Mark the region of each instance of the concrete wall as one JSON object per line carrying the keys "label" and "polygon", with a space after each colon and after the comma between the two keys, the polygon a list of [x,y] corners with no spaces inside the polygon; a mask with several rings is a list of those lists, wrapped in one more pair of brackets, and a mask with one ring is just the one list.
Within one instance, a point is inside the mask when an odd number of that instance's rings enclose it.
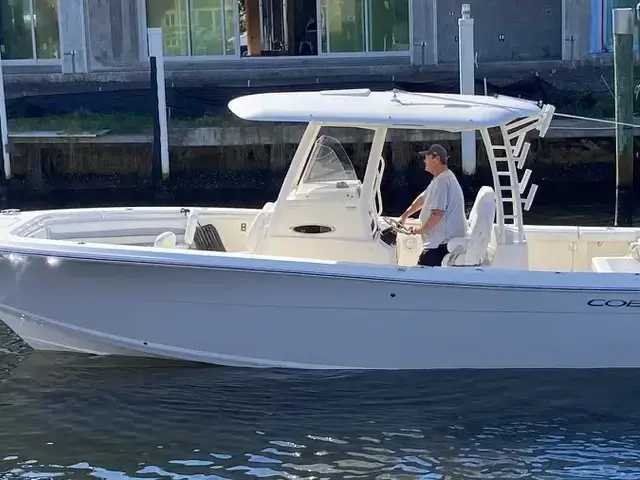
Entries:
{"label": "concrete wall", "polygon": [[562,52],[562,59],[568,61],[581,61],[590,56],[592,16],[591,5],[591,0],[564,0],[564,11],[563,16],[564,26]]}
{"label": "concrete wall", "polygon": [[410,38],[411,64],[419,66],[424,65],[431,65],[437,63],[437,31],[436,24],[437,16],[435,0],[414,0],[411,2],[412,16],[412,23],[411,28],[413,39]]}
{"label": "concrete wall", "polygon": [[83,0],[67,0],[59,3],[60,9],[60,29],[62,60],[62,73],[84,73],[88,71],[87,50],[87,46],[85,30],[82,26],[85,25],[85,19],[83,5]]}
{"label": "concrete wall", "polygon": [[142,61],[140,53],[140,14],[137,0],[85,0],[85,13],[87,30],[88,58],[90,69],[92,71],[133,67],[138,66]]}
{"label": "concrete wall", "polygon": [[440,62],[458,62],[458,46],[457,41],[458,29],[457,22],[460,17],[462,3],[471,4],[471,15],[475,21],[475,49],[478,54],[478,61],[547,60],[560,59],[562,54],[562,25],[563,19],[562,0],[437,0],[438,50],[438,58]]}

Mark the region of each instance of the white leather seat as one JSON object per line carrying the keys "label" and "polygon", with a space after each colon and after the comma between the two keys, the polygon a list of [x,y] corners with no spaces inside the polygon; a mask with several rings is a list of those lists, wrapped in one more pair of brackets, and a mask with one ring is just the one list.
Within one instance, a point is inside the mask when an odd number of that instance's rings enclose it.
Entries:
{"label": "white leather seat", "polygon": [[246,245],[248,252],[255,253],[259,253],[257,250],[266,235],[269,222],[275,206],[274,202],[266,202],[261,211],[257,214],[247,232]]}
{"label": "white leather seat", "polygon": [[159,248],[176,248],[176,234],[170,231],[165,231],[157,236],[154,242],[154,247]]}
{"label": "white leather seat", "polygon": [[487,255],[487,251],[490,243],[495,219],[496,207],[495,192],[491,187],[483,186],[478,193],[468,219],[468,225],[467,236],[460,238],[453,238],[447,244],[447,248],[449,252],[444,258],[442,264],[444,266],[473,266],[482,265]]}

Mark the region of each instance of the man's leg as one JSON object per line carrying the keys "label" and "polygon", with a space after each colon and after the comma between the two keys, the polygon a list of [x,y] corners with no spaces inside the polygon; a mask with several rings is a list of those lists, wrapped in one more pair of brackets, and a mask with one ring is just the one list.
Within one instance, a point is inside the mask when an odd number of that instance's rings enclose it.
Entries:
{"label": "man's leg", "polygon": [[436,248],[425,248],[421,253],[418,259],[417,265],[422,266],[442,266],[442,261],[448,252],[446,245],[441,245]]}

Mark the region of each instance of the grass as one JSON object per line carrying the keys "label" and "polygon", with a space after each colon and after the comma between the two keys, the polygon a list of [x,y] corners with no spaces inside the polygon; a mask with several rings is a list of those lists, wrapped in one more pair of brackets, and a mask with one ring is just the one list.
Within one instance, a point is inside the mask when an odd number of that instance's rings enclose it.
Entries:
{"label": "grass", "polygon": [[[152,115],[120,114],[98,114],[86,111],[80,111],[69,114],[45,116],[40,118],[19,118],[9,119],[9,131],[16,132],[51,131],[65,134],[94,133],[107,130],[112,134],[139,134],[152,133],[153,127],[153,119]],[[169,118],[169,129],[182,129],[216,127],[243,126],[249,123],[236,117],[228,112],[221,115],[212,115],[193,118]],[[613,99],[605,96],[592,107],[586,107],[574,105],[562,109],[563,113],[590,116],[598,118],[613,118],[615,109]],[[636,112],[640,111],[640,103],[637,99],[634,106]]]}
{"label": "grass", "polygon": [[[70,114],[45,116],[40,118],[19,118],[9,119],[9,132],[54,131],[60,133],[72,134],[85,133],[92,133],[107,130],[112,134],[138,134],[151,133],[153,129],[153,117],[149,115],[123,114],[97,114],[85,111],[81,111]],[[221,116],[207,116],[192,118],[169,119],[169,127],[178,129],[183,128],[219,127],[241,125],[242,121],[229,114]]]}

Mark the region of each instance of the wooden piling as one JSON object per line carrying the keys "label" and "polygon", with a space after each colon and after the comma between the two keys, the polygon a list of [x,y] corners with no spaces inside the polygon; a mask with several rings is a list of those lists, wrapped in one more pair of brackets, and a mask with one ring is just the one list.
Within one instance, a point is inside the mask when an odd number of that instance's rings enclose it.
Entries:
{"label": "wooden piling", "polygon": [[614,226],[632,226],[633,222],[634,204],[633,183],[634,157],[633,127],[629,126],[633,123],[634,60],[633,45],[633,36],[635,28],[635,11],[631,8],[615,8],[613,12],[614,56],[615,98],[615,111],[616,123],[616,203],[614,221]]}

